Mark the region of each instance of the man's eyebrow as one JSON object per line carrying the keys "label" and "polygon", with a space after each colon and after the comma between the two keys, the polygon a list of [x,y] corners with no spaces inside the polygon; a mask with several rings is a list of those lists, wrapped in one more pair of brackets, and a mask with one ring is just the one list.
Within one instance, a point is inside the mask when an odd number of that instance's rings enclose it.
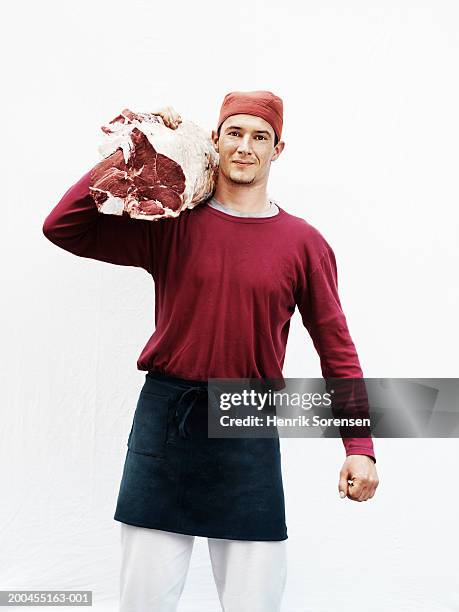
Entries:
{"label": "man's eyebrow", "polygon": [[[242,130],[243,128],[236,126],[230,126],[224,129],[226,130],[224,131],[236,129],[237,130]],[[270,137],[270,133],[268,131],[264,130],[254,130],[255,133],[261,133],[266,134]]]}

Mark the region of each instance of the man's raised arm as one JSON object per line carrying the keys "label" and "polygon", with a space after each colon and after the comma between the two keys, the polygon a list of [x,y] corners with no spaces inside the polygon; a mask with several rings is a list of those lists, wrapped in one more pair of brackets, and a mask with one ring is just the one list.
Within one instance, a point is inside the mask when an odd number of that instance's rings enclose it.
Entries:
{"label": "man's raised arm", "polygon": [[[68,190],[46,218],[43,225],[43,233],[54,244],[76,255],[119,265],[142,267],[152,275],[165,221],[155,221],[135,219],[126,214],[121,216],[100,213],[89,190],[92,170],[90,170]],[[183,121],[173,107],[167,106],[151,113],[160,116],[167,127],[174,129]]]}
{"label": "man's raised arm", "polygon": [[61,248],[76,255],[120,265],[141,267],[151,273],[159,222],[134,219],[126,215],[119,216],[100,213],[89,190],[91,171],[89,171],[73,185],[67,191],[45,219],[43,226],[43,233],[52,242]]}

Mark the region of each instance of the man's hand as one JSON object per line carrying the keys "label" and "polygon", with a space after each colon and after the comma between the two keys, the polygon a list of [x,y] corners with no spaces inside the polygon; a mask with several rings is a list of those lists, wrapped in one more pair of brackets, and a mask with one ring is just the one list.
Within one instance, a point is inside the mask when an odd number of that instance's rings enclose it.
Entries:
{"label": "man's hand", "polygon": [[175,129],[179,126],[182,121],[180,116],[174,108],[170,106],[167,106],[152,112],[153,115],[161,116],[165,125],[171,129]]}
{"label": "man's hand", "polygon": [[[363,455],[348,455],[340,472],[339,487],[340,496],[343,498],[347,497],[355,501],[365,501],[373,497],[379,482],[375,464],[369,456]],[[352,480],[353,484],[349,484],[347,480]]]}

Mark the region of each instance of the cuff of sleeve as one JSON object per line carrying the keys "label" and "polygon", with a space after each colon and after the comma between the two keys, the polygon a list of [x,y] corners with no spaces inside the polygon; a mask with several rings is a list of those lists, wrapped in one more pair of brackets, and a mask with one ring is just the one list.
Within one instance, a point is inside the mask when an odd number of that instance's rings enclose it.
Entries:
{"label": "cuff of sleeve", "polygon": [[371,437],[367,438],[342,438],[346,453],[346,457],[353,454],[360,454],[365,455],[369,457],[376,463],[375,453],[374,451],[372,438]]}

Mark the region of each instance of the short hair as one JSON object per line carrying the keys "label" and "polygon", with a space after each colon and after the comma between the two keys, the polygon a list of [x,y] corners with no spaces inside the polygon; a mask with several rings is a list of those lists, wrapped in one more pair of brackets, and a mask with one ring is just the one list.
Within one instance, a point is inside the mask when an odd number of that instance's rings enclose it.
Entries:
{"label": "short hair", "polygon": [[[275,132],[274,145],[275,146],[276,146],[278,142],[278,138],[276,133]],[[218,128],[217,133],[219,139],[220,136],[221,124]]]}

